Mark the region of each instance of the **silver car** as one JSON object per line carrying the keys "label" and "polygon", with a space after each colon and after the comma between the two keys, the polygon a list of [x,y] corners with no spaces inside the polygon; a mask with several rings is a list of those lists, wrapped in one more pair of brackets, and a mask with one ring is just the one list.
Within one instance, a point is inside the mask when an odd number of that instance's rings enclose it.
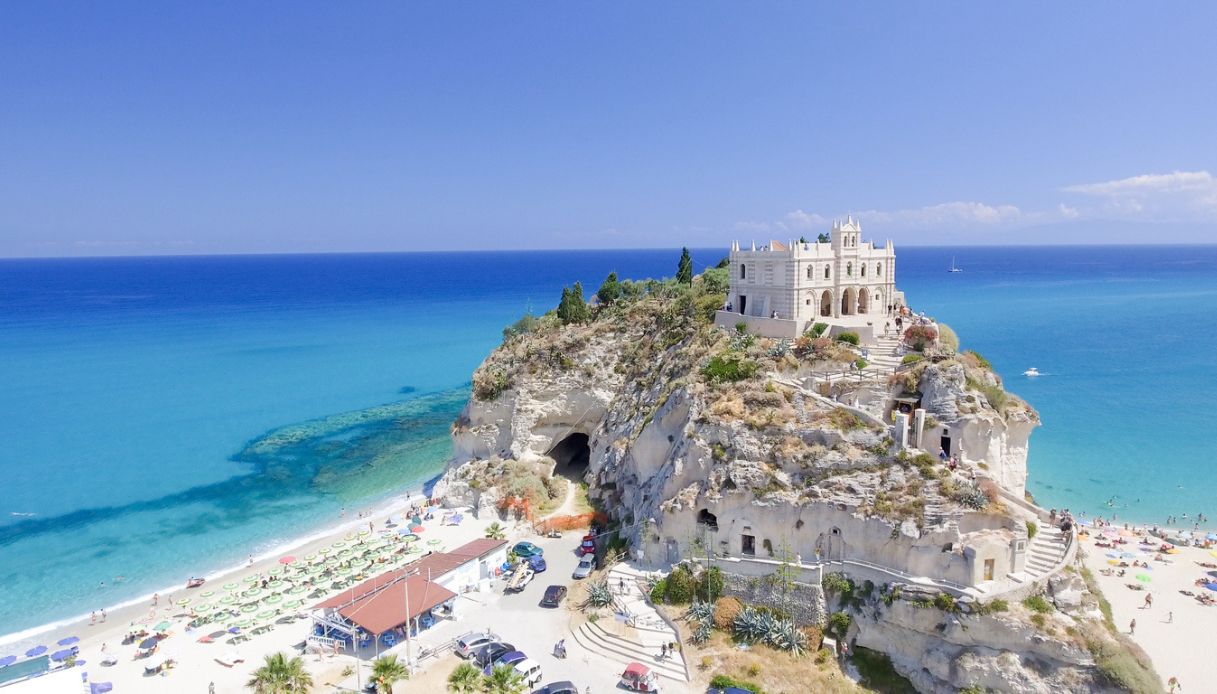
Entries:
{"label": "silver car", "polygon": [[491,632],[471,632],[457,638],[455,643],[454,652],[460,657],[466,659],[470,658],[475,652],[481,648],[499,640],[499,636]]}
{"label": "silver car", "polygon": [[579,562],[572,575],[573,579],[582,579],[586,578],[591,574],[595,567],[595,560],[593,555],[585,555]]}

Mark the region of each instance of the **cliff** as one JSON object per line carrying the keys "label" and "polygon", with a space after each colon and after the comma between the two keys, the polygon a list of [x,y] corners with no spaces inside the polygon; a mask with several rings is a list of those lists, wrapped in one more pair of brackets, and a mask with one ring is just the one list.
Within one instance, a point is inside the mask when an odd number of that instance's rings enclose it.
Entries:
{"label": "cliff", "polygon": [[[453,427],[454,456],[435,492],[449,503],[489,511],[506,495],[533,494],[539,504],[554,475],[588,482],[590,495],[645,562],[665,566],[710,551],[730,569],[754,575],[781,560],[810,570],[823,562],[872,576],[877,584],[919,583],[969,600],[992,591],[1035,588],[1023,565],[1036,508],[1023,501],[1028,436],[1040,420],[1032,408],[1004,391],[1000,379],[980,356],[932,344],[895,370],[856,373],[848,369],[861,355],[851,344],[809,334],[793,340],[766,339],[711,325],[714,310],[722,304],[722,279],[707,272],[690,285],[656,282],[628,284],[620,296],[580,315],[528,317],[506,331],[504,343],[474,372],[474,395]],[[996,622],[982,630],[943,627],[897,605],[854,629],[859,642],[893,654],[893,662],[924,691],[945,691],[973,680],[995,691],[1060,691],[1100,681],[1090,656],[1058,639],[1013,637],[1009,626]],[[953,472],[934,455],[940,431],[956,440],[963,459]],[[919,431],[898,432],[896,407],[912,400],[925,421]],[[518,475],[526,465],[543,481],[530,491],[504,479]]]}

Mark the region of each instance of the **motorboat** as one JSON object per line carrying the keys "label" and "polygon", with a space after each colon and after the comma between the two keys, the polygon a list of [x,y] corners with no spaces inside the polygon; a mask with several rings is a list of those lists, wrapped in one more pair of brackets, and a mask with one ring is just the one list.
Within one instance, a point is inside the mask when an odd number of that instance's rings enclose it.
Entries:
{"label": "motorboat", "polygon": [[1022,373],[1023,375],[1029,377],[1037,377],[1041,375],[1041,374],[1036,367],[1031,367]]}

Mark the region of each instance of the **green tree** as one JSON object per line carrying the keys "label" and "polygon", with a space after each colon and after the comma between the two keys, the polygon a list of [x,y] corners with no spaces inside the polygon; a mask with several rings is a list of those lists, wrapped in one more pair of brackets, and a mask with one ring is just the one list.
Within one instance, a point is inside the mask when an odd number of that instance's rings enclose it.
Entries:
{"label": "green tree", "polygon": [[306,692],[314,685],[312,677],[305,668],[303,659],[299,657],[289,657],[281,651],[265,656],[264,665],[256,670],[246,686],[259,694],[290,694]]}
{"label": "green tree", "polygon": [[718,263],[715,267],[719,269],[725,269],[729,268],[730,264],[729,257],[723,257]]}
{"label": "green tree", "polygon": [[829,243],[831,240],[830,234],[822,232],[818,234],[817,241],[820,243]]}
{"label": "green tree", "polygon": [[590,313],[585,300],[581,283],[576,281],[573,288],[564,288],[557,312],[559,319],[565,324],[585,322],[590,318]]}
{"label": "green tree", "polygon": [[505,528],[497,521],[488,525],[485,530],[485,536],[487,539],[500,540],[505,539]]}
{"label": "green tree", "polygon": [[477,667],[470,663],[466,662],[457,666],[448,677],[447,684],[448,691],[457,694],[474,694],[482,683],[482,673]]}
{"label": "green tree", "polygon": [[376,659],[373,663],[372,678],[376,683],[378,692],[382,694],[392,694],[394,682],[409,678],[409,671],[405,664],[399,661],[396,655],[387,655]]}
{"label": "green tree", "polygon": [[619,300],[622,296],[622,289],[618,279],[617,273],[611,271],[597,291],[596,295],[602,305],[610,305]]}
{"label": "green tree", "polygon": [[493,668],[490,675],[484,677],[482,683],[482,690],[488,694],[524,694],[526,686],[521,675],[510,665],[500,665]]}
{"label": "green tree", "polygon": [[679,284],[691,285],[693,278],[693,269],[692,260],[687,247],[684,247],[678,264],[676,279]]}

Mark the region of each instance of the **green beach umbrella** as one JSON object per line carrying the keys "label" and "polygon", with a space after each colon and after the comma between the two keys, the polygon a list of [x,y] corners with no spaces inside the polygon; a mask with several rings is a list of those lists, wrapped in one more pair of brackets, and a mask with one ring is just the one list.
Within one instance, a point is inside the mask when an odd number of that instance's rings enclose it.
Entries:
{"label": "green beach umbrella", "polygon": [[184,606],[191,603],[191,598],[183,598],[176,601],[176,604],[180,606]]}
{"label": "green beach umbrella", "polygon": [[258,578],[256,575],[249,575],[251,576],[246,576],[243,580],[247,583],[252,583],[257,582]]}
{"label": "green beach umbrella", "polygon": [[371,530],[365,529],[361,529],[358,534],[361,537],[365,537],[371,534]]}
{"label": "green beach umbrella", "polygon": [[304,593],[308,591],[308,587],[303,585],[299,585],[291,588],[286,591],[287,593],[292,595],[296,595]]}
{"label": "green beach umbrella", "polygon": [[249,604],[241,607],[241,612],[246,614],[258,611],[258,606],[255,604]]}
{"label": "green beach umbrella", "polygon": [[254,597],[260,595],[262,592],[262,588],[254,587],[244,591],[243,595],[250,597]]}
{"label": "green beach umbrella", "polygon": [[273,575],[279,575],[283,573],[283,566],[275,566],[268,569],[268,574]]}
{"label": "green beach umbrella", "polygon": [[236,597],[232,595],[228,595],[220,599],[220,603],[227,605],[231,605],[237,602]]}
{"label": "green beach umbrella", "polygon": [[200,597],[205,599],[213,597],[215,595],[215,591],[208,590],[200,593]]}
{"label": "green beach umbrella", "polygon": [[297,609],[303,605],[303,600],[293,600],[288,602],[284,603],[284,609]]}
{"label": "green beach umbrella", "polygon": [[319,553],[323,555],[325,555],[329,553],[330,552],[330,548],[327,547],[319,549]]}
{"label": "green beach umbrella", "polygon": [[269,620],[274,618],[278,613],[274,610],[268,610],[258,613],[257,618],[261,620]]}
{"label": "green beach umbrella", "polygon": [[345,540],[350,541],[355,539],[355,537],[356,537],[354,533],[347,533],[344,537]]}
{"label": "green beach umbrella", "polygon": [[284,587],[284,582],[279,580],[271,581],[267,584],[267,589],[272,590],[278,590]]}
{"label": "green beach umbrella", "polygon": [[332,549],[333,548],[341,548],[346,547],[346,542],[341,541],[337,541],[331,544]]}
{"label": "green beach umbrella", "polygon": [[222,588],[227,591],[232,591],[237,590],[240,586],[240,584],[236,582],[231,582],[223,584]]}
{"label": "green beach umbrella", "polygon": [[208,612],[212,610],[213,606],[209,604],[204,603],[196,606],[196,610],[200,612]]}
{"label": "green beach umbrella", "polygon": [[162,621],[155,626],[153,630],[157,632],[161,632],[166,631],[173,626],[173,623],[169,621]]}
{"label": "green beach umbrella", "polygon": [[270,604],[277,604],[283,600],[283,596],[279,594],[273,594],[263,601]]}
{"label": "green beach umbrella", "polygon": [[311,562],[317,558],[317,554],[315,553],[310,553],[305,555],[304,559]]}
{"label": "green beach umbrella", "polygon": [[1142,573],[1135,575],[1135,579],[1143,583],[1149,583],[1152,581],[1152,577],[1147,574]]}
{"label": "green beach umbrella", "polygon": [[233,625],[237,627],[243,629],[247,628],[253,624],[253,619],[242,619]]}
{"label": "green beach umbrella", "polygon": [[343,549],[336,553],[338,557],[346,557],[351,556],[353,550],[349,549]]}

